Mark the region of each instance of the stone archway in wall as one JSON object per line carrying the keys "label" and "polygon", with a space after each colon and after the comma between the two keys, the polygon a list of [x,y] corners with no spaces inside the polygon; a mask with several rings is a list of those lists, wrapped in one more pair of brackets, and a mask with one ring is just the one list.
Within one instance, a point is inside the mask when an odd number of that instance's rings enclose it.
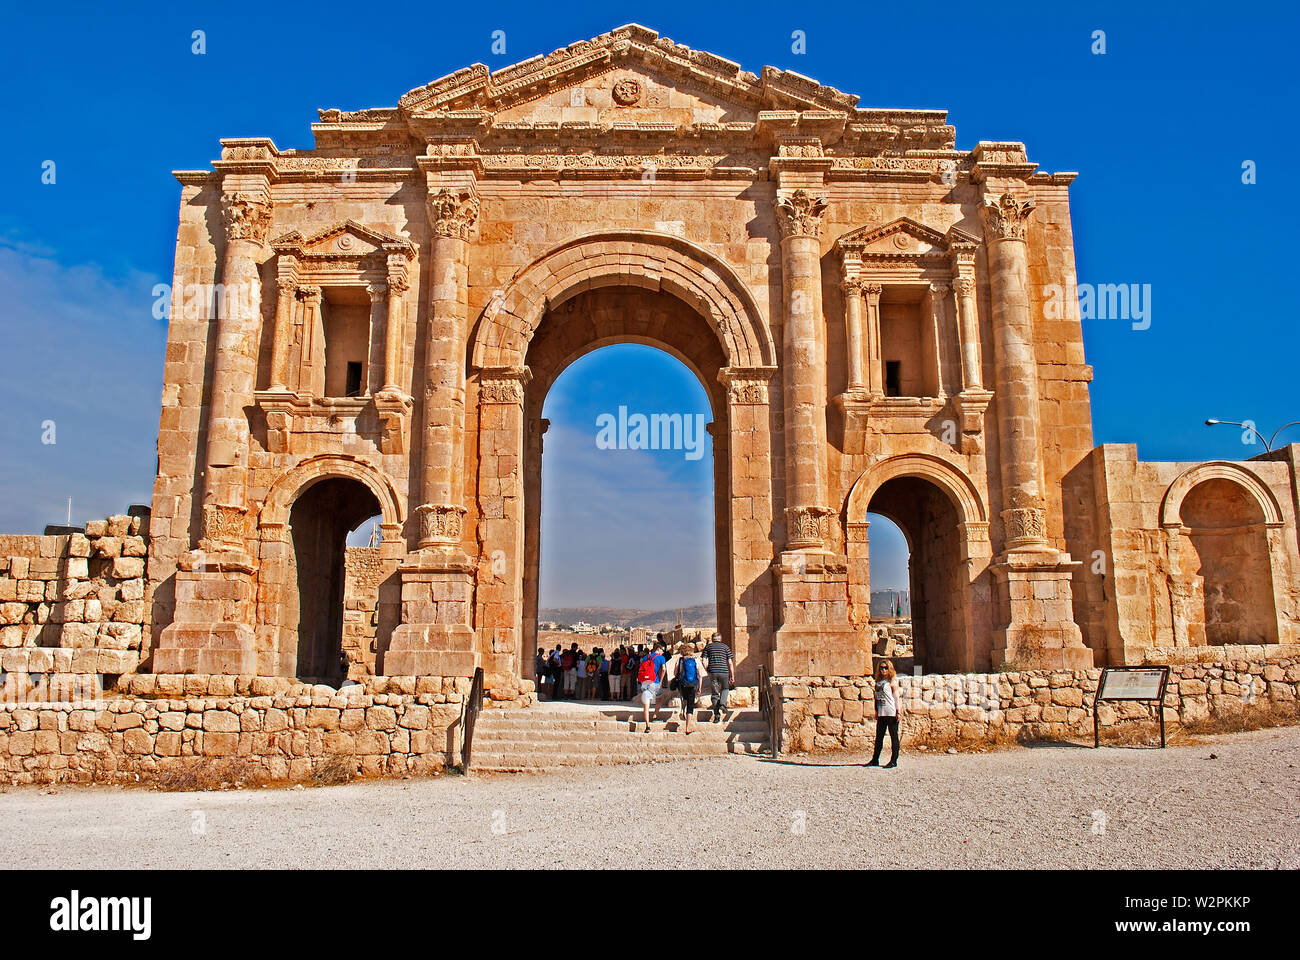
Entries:
{"label": "stone archway in wall", "polygon": [[[271,667],[261,673],[332,684],[377,674],[376,660],[400,615],[400,587],[393,575],[406,550],[401,534],[406,505],[394,486],[377,468],[359,458],[324,454],[301,463],[274,482],[259,516],[258,629],[259,659],[266,657]],[[382,539],[378,549],[350,558],[344,542],[352,528],[377,512],[381,518]],[[343,613],[346,591],[355,592],[354,610]]]}
{"label": "stone archway in wall", "polygon": [[[531,678],[538,606],[542,450],[546,425],[541,415],[548,389],[573,361],[596,349],[621,342],[658,347],[683,363],[699,378],[712,408],[716,589],[719,629],[735,647],[739,682],[753,682],[772,642],[770,569],[772,563],[773,444],[779,400],[772,335],[747,290],[721,261],[677,238],[631,231],[586,238],[564,245],[521,271],[480,318],[470,350],[478,392],[479,444],[476,486],[483,548],[476,613],[480,636],[495,647],[501,623],[513,624],[519,641],[511,669]],[[502,452],[517,457],[523,468],[513,477],[502,476]]]}
{"label": "stone archway in wall", "polygon": [[888,458],[864,472],[851,489],[845,508],[846,546],[849,559],[853,622],[864,626],[869,620],[870,587],[869,564],[869,512],[887,517],[902,530],[909,549],[909,586],[913,625],[915,663],[928,673],[985,671],[992,668],[992,614],[987,569],[991,555],[986,508],[971,480],[947,462],[927,455],[904,455]]}
{"label": "stone archway in wall", "polygon": [[1255,645],[1279,643],[1279,625],[1274,570],[1286,570],[1286,560],[1276,534],[1283,524],[1280,508],[1268,487],[1247,469],[1229,462],[1210,462],[1190,469],[1171,485],[1162,504],[1161,517],[1170,563],[1170,593],[1176,646]]}

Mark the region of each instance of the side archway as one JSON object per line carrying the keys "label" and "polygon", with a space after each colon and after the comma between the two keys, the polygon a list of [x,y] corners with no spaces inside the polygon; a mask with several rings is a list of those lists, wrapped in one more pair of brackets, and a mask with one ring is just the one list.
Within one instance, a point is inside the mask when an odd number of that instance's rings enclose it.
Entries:
{"label": "side archway", "polygon": [[389,538],[389,530],[401,527],[406,518],[405,500],[398,492],[390,480],[377,468],[363,459],[326,454],[304,460],[275,481],[267,495],[259,517],[259,528],[273,527],[287,523],[291,507],[295,500],[314,484],[329,478],[345,478],[355,480],[367,487],[379,503],[385,529],[385,539]]}
{"label": "side archway", "polygon": [[869,513],[886,517],[900,529],[908,545],[908,580],[913,646],[912,662],[899,664],[904,669],[919,668],[926,672],[965,672],[991,668],[991,614],[988,591],[977,584],[987,573],[990,552],[985,504],[971,480],[950,464],[938,458],[917,453],[888,458],[865,470],[849,492],[844,508],[845,538],[854,621],[863,624],[870,620],[870,574]]}
{"label": "side archway", "polygon": [[547,310],[584,291],[606,286],[631,286],[672,294],[707,318],[732,367],[773,367],[778,360],[770,329],[748,289],[722,260],[681,238],[645,231],[619,231],[579,237],[558,247],[522,269],[488,305],[478,322],[471,349],[471,365],[477,369],[522,367],[529,343]]}
{"label": "side archway", "polygon": [[1264,524],[1269,526],[1282,525],[1283,519],[1279,505],[1271,490],[1252,472],[1239,464],[1228,461],[1211,461],[1196,465],[1183,473],[1170,485],[1161,504],[1160,519],[1161,526],[1167,528],[1181,525],[1183,502],[1194,487],[1208,480],[1228,480],[1240,486],[1259,504]]}

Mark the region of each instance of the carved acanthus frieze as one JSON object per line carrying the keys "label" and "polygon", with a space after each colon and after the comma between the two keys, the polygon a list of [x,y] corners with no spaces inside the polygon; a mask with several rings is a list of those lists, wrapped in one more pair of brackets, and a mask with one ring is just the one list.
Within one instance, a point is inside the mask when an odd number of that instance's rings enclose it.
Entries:
{"label": "carved acanthus frieze", "polygon": [[832,511],[826,508],[815,506],[786,507],[787,539],[791,546],[807,545],[812,546],[824,543],[827,532],[827,521]]}
{"label": "carved acanthus frieze", "polygon": [[469,190],[455,191],[444,189],[428,197],[428,217],[435,236],[439,237],[468,240],[473,226],[477,220],[480,207],[478,198]]}
{"label": "carved acanthus frieze", "polygon": [[453,505],[438,505],[424,504],[418,508],[420,535],[420,543],[455,543],[461,539],[463,526],[463,517],[466,511],[466,507]]}
{"label": "carved acanthus frieze", "polygon": [[981,209],[983,215],[986,237],[991,240],[1000,239],[1024,240],[1030,215],[1035,207],[1033,199],[1019,200],[1009,192],[1001,195],[997,200],[987,199]]}
{"label": "carved acanthus frieze", "polygon": [[227,193],[222,196],[222,211],[227,240],[247,240],[260,245],[265,243],[271,220],[271,205],[269,201],[258,199],[242,193]]}
{"label": "carved acanthus frieze", "polygon": [[1043,508],[1033,507],[1005,509],[1002,514],[1008,544],[1024,542],[1040,542],[1046,539],[1046,528]]}
{"label": "carved acanthus frieze", "polygon": [[242,548],[244,544],[245,522],[246,515],[243,508],[219,504],[206,504],[203,509],[203,539],[208,545],[209,550],[221,547],[235,547]]}
{"label": "carved acanthus frieze", "polygon": [[801,237],[820,238],[822,229],[822,215],[829,205],[827,200],[823,197],[813,195],[801,188],[787,195],[778,196],[774,203],[777,221],[783,238]]}

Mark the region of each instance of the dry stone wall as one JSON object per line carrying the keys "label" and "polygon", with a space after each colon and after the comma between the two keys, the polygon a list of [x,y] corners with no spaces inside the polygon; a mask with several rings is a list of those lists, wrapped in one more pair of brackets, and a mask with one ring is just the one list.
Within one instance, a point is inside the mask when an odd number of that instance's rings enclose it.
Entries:
{"label": "dry stone wall", "polygon": [[117,516],[87,524],[85,532],[53,536],[0,536],[0,670],[4,671],[2,693],[6,700],[22,697],[60,677],[118,676],[135,670],[145,654],[148,617],[146,594],[147,515]]}
{"label": "dry stone wall", "polygon": [[[1092,738],[1093,706],[1101,670],[1041,672],[899,676],[905,711],[901,731],[904,745],[999,742]],[[1271,661],[1234,661],[1174,666],[1162,706],[1169,727],[1248,719],[1251,715],[1294,718],[1300,714],[1300,657]],[[874,682],[871,678],[781,677],[772,680],[780,714],[782,752],[797,753],[871,749],[875,733]],[[1131,721],[1158,719],[1152,704],[1103,701],[1097,712],[1103,736],[1115,733]]]}

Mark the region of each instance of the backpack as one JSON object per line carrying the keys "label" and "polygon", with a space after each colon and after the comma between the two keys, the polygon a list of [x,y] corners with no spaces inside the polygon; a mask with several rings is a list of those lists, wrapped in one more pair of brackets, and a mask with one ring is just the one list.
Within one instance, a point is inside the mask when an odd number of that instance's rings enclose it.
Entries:
{"label": "backpack", "polygon": [[678,680],[680,685],[689,686],[693,686],[697,684],[698,680],[698,668],[696,660],[693,656],[684,656],[679,662],[677,672]]}
{"label": "backpack", "polygon": [[567,670],[573,668],[574,664],[573,655],[571,651],[565,651],[561,657],[561,665],[562,669]]}
{"label": "backpack", "polygon": [[642,660],[639,668],[637,677],[639,682],[654,682],[656,679],[655,660],[653,656],[647,656]]}

